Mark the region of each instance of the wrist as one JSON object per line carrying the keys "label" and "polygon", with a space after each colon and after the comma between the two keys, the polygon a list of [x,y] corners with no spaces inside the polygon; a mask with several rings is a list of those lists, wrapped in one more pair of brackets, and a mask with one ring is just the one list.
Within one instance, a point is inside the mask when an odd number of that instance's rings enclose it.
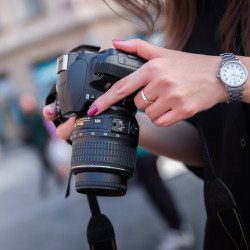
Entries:
{"label": "wrist", "polygon": [[211,60],[211,65],[213,65],[213,77],[214,85],[215,87],[213,93],[214,91],[214,98],[216,98],[219,104],[220,103],[228,102],[229,97],[228,92],[226,88],[219,78],[218,77],[218,73],[220,68],[221,62],[221,57],[219,56],[210,56]]}

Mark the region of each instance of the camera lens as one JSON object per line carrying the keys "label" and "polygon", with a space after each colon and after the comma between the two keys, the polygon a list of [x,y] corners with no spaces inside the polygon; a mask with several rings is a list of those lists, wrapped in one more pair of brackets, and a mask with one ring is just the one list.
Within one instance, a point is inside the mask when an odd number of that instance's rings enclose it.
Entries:
{"label": "camera lens", "polygon": [[127,178],[120,175],[119,174],[105,173],[98,171],[100,172],[84,172],[76,174],[76,178],[75,185],[77,192],[83,193],[86,194],[91,194],[99,196],[121,196],[126,194],[127,188]]}
{"label": "camera lens", "polygon": [[138,126],[134,116],[123,115],[120,113],[114,115],[114,111],[108,111],[96,117],[85,117],[77,120],[74,131],[71,138],[72,142],[72,160],[71,158],[72,171],[76,176],[76,190],[81,193],[102,196],[118,196],[125,195],[127,190],[127,181],[133,174],[136,161],[136,149],[138,142]]}

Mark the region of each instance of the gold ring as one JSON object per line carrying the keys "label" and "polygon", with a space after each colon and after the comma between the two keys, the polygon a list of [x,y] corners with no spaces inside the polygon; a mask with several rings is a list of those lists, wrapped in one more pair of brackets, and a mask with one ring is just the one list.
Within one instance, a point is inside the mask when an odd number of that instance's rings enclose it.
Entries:
{"label": "gold ring", "polygon": [[151,100],[147,99],[143,91],[144,90],[141,90],[141,94],[142,98],[146,104],[151,104],[154,102]]}

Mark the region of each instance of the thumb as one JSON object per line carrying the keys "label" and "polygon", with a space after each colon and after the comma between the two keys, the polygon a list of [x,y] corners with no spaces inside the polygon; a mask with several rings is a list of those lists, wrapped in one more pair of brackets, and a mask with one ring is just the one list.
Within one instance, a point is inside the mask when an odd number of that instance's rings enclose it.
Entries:
{"label": "thumb", "polygon": [[122,40],[116,39],[112,40],[112,41],[115,48],[120,50],[135,54],[147,60],[148,60],[162,56],[165,52],[166,54],[166,49],[153,45],[147,42],[140,39]]}

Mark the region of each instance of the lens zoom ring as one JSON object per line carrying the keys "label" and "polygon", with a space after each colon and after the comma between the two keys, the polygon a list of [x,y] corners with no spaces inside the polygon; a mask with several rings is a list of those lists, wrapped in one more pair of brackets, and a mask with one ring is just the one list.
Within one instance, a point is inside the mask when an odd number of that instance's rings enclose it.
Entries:
{"label": "lens zoom ring", "polygon": [[71,162],[73,166],[85,164],[107,164],[113,166],[118,166],[127,168],[132,170],[134,169],[134,165],[136,161],[136,152],[135,148],[122,144],[111,142],[103,142],[99,141],[95,142],[86,141],[79,143],[74,143],[72,150],[72,162]]}

